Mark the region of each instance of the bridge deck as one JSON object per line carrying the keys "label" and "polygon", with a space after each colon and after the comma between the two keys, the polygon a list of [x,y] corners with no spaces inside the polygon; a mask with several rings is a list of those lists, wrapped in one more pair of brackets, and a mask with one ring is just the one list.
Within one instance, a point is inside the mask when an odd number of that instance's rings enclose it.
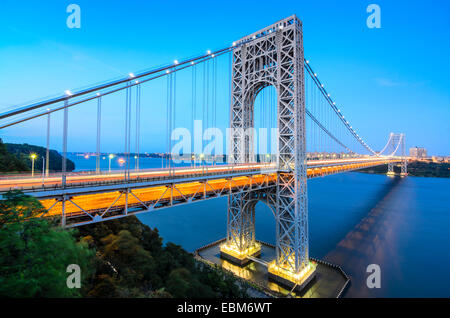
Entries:
{"label": "bridge deck", "polygon": [[[67,184],[65,188],[61,187],[60,179],[54,176],[43,184],[39,184],[42,180],[28,178],[6,179],[0,180],[0,191],[6,191],[12,188],[18,188],[39,199],[47,211],[44,216],[63,216],[68,225],[77,225],[100,221],[110,218],[120,217],[161,208],[203,200],[248,190],[261,189],[274,186],[277,181],[277,173],[273,165],[261,164],[248,164],[236,166],[217,166],[206,169],[186,167],[173,170],[156,170],[131,173],[129,180],[124,180],[124,174],[92,175],[71,175],[67,177]],[[313,161],[308,162],[307,177],[312,178],[379,165],[398,160],[391,158],[354,158],[350,159]]]}

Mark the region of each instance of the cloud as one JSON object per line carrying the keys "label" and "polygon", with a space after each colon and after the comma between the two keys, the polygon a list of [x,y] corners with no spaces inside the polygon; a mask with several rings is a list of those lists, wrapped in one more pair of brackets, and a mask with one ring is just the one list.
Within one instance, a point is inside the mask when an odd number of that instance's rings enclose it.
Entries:
{"label": "cloud", "polygon": [[403,86],[407,85],[406,83],[402,82],[395,81],[391,79],[387,78],[375,78],[375,80],[379,86],[388,87],[392,87]]}
{"label": "cloud", "polygon": [[415,82],[407,82],[397,81],[390,78],[376,78],[374,79],[379,86],[386,87],[399,87],[412,86],[414,87],[423,85],[427,83],[427,81]]}

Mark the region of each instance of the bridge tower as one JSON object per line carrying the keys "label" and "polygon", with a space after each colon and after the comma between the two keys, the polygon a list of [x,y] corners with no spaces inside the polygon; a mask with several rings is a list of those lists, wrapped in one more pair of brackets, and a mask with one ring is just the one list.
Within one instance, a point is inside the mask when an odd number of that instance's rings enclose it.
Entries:
{"label": "bridge tower", "polygon": [[[401,155],[400,154],[401,160],[401,171],[400,176],[405,177],[403,176],[407,176],[407,160],[405,144],[405,134],[401,133],[391,133],[389,144],[388,148],[392,155],[395,155],[400,149]],[[387,175],[390,176],[396,175],[393,169],[394,165],[394,163],[389,161],[388,166],[388,170]]]}
{"label": "bridge tower", "polygon": [[402,134],[401,147],[402,158],[401,167],[401,176],[404,177],[408,175],[407,170],[407,161],[405,141],[405,134]]}
{"label": "bridge tower", "polygon": [[[269,274],[273,279],[302,289],[315,274],[315,267],[309,260],[308,230],[307,187],[305,115],[305,95],[303,38],[301,21],[294,15],[241,39],[233,54],[230,122],[231,128],[229,160],[233,163],[255,162],[253,133],[254,121],[254,104],[257,94],[264,88],[271,85],[276,88],[277,96],[278,155],[277,160],[278,177],[277,186],[267,193],[268,202],[273,202],[276,221],[276,260],[269,265]],[[256,195],[251,193],[236,193],[229,197],[228,212],[227,241],[221,247],[221,256],[244,265],[248,256],[258,255],[261,247],[255,242],[254,205],[250,204]]]}

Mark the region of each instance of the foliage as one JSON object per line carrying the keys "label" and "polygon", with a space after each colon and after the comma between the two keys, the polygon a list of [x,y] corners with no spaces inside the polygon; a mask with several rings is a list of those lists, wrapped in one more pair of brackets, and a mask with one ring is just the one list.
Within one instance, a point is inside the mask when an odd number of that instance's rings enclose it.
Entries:
{"label": "foliage", "polygon": [[26,162],[21,160],[12,154],[8,152],[6,147],[0,139],[0,171],[5,172],[15,172],[26,171],[30,170],[27,166]]}
{"label": "foliage", "polygon": [[69,289],[66,284],[68,273],[66,273],[67,266],[71,264],[78,264],[81,269],[82,280],[89,276],[93,256],[93,252],[89,250],[86,243],[77,243],[71,231],[63,230],[53,226],[48,220],[36,217],[43,212],[43,208],[39,202],[33,198],[25,195],[18,191],[13,191],[5,194],[4,199],[0,201],[0,297],[76,297],[81,296],[83,291],[79,289]]}
{"label": "foliage", "polygon": [[[75,231],[60,228],[47,219],[38,218],[45,211],[39,201],[18,191],[9,191],[0,202],[0,297],[159,297],[163,298],[172,297],[247,297],[245,289],[235,278],[216,268],[212,268],[196,261],[192,255],[174,243],[168,243],[164,246],[157,229],[151,229],[133,216],[84,226]],[[81,267],[82,289],[69,289],[66,285],[67,276],[66,269],[69,264],[77,264]]]}
{"label": "foliage", "polygon": [[[32,161],[30,157],[31,154],[35,154],[38,156],[35,160],[35,171],[42,171],[43,160],[46,156],[46,148],[38,146],[26,144],[21,144],[5,143],[4,145],[9,153],[13,155],[16,159],[23,163],[27,168],[20,170],[12,170],[15,171],[27,171],[31,170],[32,165]],[[62,167],[62,156],[55,150],[49,150],[49,171],[61,171]],[[74,162],[67,158],[67,171],[71,171],[75,169],[75,165]],[[1,171],[12,171],[10,170],[0,170]]]}
{"label": "foliage", "polygon": [[197,262],[194,257],[179,246],[169,242],[164,246],[157,230],[144,225],[134,216],[128,217],[81,227],[79,234],[82,241],[88,242],[91,247],[96,249],[100,261],[94,278],[92,282],[92,288],[86,295],[92,297],[188,297],[247,297],[245,290],[237,283],[236,279],[218,269],[214,269]]}

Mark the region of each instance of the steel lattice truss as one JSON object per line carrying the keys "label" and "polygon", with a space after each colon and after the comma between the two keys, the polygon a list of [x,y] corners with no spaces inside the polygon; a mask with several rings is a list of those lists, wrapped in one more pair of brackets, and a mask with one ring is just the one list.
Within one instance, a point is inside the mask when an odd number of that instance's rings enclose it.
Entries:
{"label": "steel lattice truss", "polygon": [[[186,182],[182,181],[157,185],[144,185],[140,188],[129,185],[116,186],[115,191],[107,190],[103,193],[107,195],[106,204],[94,209],[95,201],[101,200],[101,193],[83,193],[84,189],[75,190],[79,193],[70,194],[51,195],[53,202],[42,216],[61,216],[63,226],[76,226],[93,223],[159,209],[172,207],[176,205],[185,204],[225,196],[246,196],[263,190],[272,191],[275,187],[277,174],[268,172],[255,175],[248,175],[235,178],[217,179],[212,178],[196,182]],[[157,189],[157,196],[150,196],[144,191],[153,189]],[[221,180],[225,180],[225,182],[216,183]],[[244,177],[246,182],[241,182]]]}
{"label": "steel lattice truss", "polygon": [[[254,40],[236,48],[233,53],[231,119],[231,148],[230,155],[233,162],[241,163],[254,161],[253,134],[247,129],[254,127],[254,102],[258,92],[267,86],[272,85],[276,88],[278,95],[278,168],[278,182],[276,190],[277,254],[277,264],[295,272],[301,271],[309,262],[308,249],[307,181],[306,160],[304,76],[304,62],[302,28],[301,22],[296,16],[292,16],[244,38],[240,41]],[[250,238],[254,238],[254,225],[249,225],[252,219],[251,213],[243,209],[250,197],[232,195],[229,201],[229,209],[228,240],[240,245],[243,241],[248,244]]]}

